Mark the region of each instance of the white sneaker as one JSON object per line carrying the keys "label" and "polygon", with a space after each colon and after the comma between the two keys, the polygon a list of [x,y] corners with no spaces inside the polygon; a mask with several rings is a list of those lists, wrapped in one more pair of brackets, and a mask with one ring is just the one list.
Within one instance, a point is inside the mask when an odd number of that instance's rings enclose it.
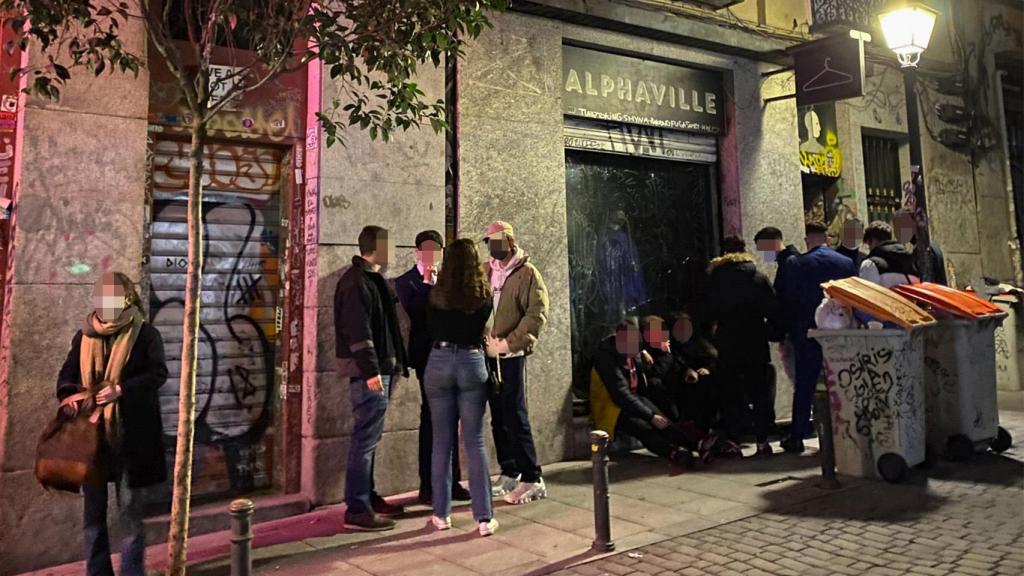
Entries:
{"label": "white sneaker", "polygon": [[493,535],[499,527],[499,523],[496,519],[492,519],[486,522],[478,522],[479,532],[482,537],[485,537]]}
{"label": "white sneaker", "polygon": [[506,476],[502,474],[491,486],[492,497],[499,498],[515,490],[520,485],[519,476],[514,478]]}
{"label": "white sneaker", "polygon": [[443,518],[432,515],[431,517],[431,521],[436,530],[441,531],[450,529],[452,525],[451,517],[450,516]]}
{"label": "white sneaker", "polygon": [[521,483],[512,491],[505,495],[504,499],[507,503],[515,505],[524,504],[541,499],[546,498],[546,487],[542,478],[535,483]]}

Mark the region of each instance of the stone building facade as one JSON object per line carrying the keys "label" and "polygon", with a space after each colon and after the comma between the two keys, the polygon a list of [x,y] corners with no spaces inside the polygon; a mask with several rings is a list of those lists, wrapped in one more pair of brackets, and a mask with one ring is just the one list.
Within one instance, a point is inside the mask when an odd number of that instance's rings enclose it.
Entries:
{"label": "stone building facade", "polygon": [[[738,233],[750,242],[757,229],[774,224],[801,249],[806,203],[802,190],[798,107],[793,99],[771,100],[794,93],[792,74],[763,75],[789,65],[784,49],[811,38],[805,1],[763,2],[747,0],[718,13],[690,3],[646,0],[625,3],[535,0],[493,17],[493,24],[453,67],[421,70],[417,80],[429,98],[446,98],[455,114],[454,134],[411,131],[382,144],[351,130],[344,146],[324,147],[314,116],[342,93],[315,65],[240,103],[216,122],[207,172],[212,254],[198,388],[202,430],[196,465],[200,500],[195,530],[219,528],[224,497],[255,492],[262,517],[341,501],[351,420],[346,388],[334,374],[332,296],[338,276],[357,251],[356,238],[363,225],[380,224],[393,232],[399,258],[387,273],[395,277],[414,264],[413,237],[432,228],[452,236],[478,238],[491,219],[509,220],[551,292],[549,318],[529,367],[528,401],[541,461],[548,463],[579,456],[574,450],[573,382],[586,372],[586,348],[610,320],[611,303],[665,313],[682,308],[722,237]],[[59,104],[22,98],[18,111],[16,181],[0,366],[0,575],[80,558],[80,505],[74,497],[44,493],[33,480],[32,459],[37,434],[53,411],[53,383],[73,332],[90,307],[90,288],[101,271],[119,269],[140,282],[173,361],[174,311],[180,250],[178,136],[187,119],[166,89],[159,66],[137,77],[75,78]],[[926,140],[924,161],[937,176],[930,191],[935,235],[964,279],[983,274],[1012,281],[1020,268],[1007,244],[1018,237],[1004,207],[1011,206],[1006,152],[970,159]],[[566,60],[575,51],[629,68],[636,59],[655,61],[666,78],[709,78],[711,99],[675,92],[674,107],[697,102],[718,130],[663,128],[627,120],[566,113]],[[898,74],[878,67],[862,100],[836,104],[838,142],[847,164],[834,192],[863,220],[868,211],[861,134],[900,136]],[[416,489],[419,384],[409,379],[394,392],[377,464],[378,491],[387,494]],[[1020,54],[1020,10],[1009,3],[978,1],[1010,26],[1006,34],[986,16],[970,25],[993,37],[985,52],[990,71],[1000,53]],[[166,489],[152,494],[152,534],[159,537]],[[791,387],[783,374],[778,385],[777,416],[788,418]],[[174,378],[162,390],[167,429],[177,400]],[[142,28],[132,28],[128,39],[145,51]],[[601,92],[582,75],[579,90]],[[603,258],[613,244],[619,259]],[[628,95],[641,99],[633,79]]]}

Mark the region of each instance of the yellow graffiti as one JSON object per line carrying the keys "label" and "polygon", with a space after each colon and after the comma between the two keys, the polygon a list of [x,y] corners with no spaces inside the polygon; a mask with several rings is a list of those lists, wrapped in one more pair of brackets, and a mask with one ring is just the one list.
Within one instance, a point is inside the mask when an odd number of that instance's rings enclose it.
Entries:
{"label": "yellow graffiti", "polygon": [[803,171],[811,174],[834,177],[838,177],[841,175],[842,163],[842,157],[839,149],[834,146],[828,146],[822,152],[816,153],[803,150],[800,151],[800,160]]}
{"label": "yellow graffiti", "polygon": [[210,133],[228,133],[233,136],[245,138],[266,138],[273,141],[279,141],[285,139],[296,126],[295,111],[289,107],[283,110],[268,111],[261,108],[248,108],[231,111],[222,111],[209,120],[208,129]]}

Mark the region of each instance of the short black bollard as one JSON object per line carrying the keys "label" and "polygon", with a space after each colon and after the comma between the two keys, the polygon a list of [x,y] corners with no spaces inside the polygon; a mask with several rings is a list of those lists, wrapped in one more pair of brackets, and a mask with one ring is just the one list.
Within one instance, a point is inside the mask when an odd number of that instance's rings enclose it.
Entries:
{"label": "short black bollard", "polygon": [[615,550],[615,546],[611,538],[610,521],[610,505],[608,464],[609,460],[607,453],[609,441],[609,435],[603,431],[597,430],[590,433],[593,469],[594,512],[595,516],[595,538],[592,549],[599,552],[607,552]]}
{"label": "short black bollard", "polygon": [[821,487],[827,489],[836,489],[840,487],[835,470],[835,458],[829,394],[826,390],[815,390],[814,403],[814,418],[819,444],[819,455],[821,463],[822,477]]}
{"label": "short black bollard", "polygon": [[253,501],[246,499],[239,499],[232,502],[229,507],[229,512],[232,516],[231,521],[231,576],[252,576],[251,544],[253,538],[252,529],[252,516],[254,509]]}

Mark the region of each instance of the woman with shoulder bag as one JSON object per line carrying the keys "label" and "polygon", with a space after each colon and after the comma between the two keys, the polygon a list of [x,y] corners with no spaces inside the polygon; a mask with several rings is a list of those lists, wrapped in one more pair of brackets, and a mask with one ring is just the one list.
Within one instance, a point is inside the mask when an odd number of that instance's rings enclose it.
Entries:
{"label": "woman with shoulder bag", "polygon": [[452,447],[458,435],[458,422],[462,420],[464,448],[470,464],[469,484],[472,497],[472,510],[481,536],[491,536],[499,525],[493,517],[487,455],[484,440],[484,415],[489,394],[485,354],[484,334],[492,309],[492,292],[475,244],[467,239],[459,239],[446,249],[444,266],[430,296],[428,312],[428,322],[434,343],[425,371],[424,385],[433,420],[432,483],[433,493],[433,524],[439,531],[451,528],[451,463]]}
{"label": "woman with shoulder bag", "polygon": [[[72,340],[71,349],[58,377],[57,396],[62,401],[61,416],[73,421],[81,410],[92,410],[92,421],[104,427],[102,435],[107,445],[110,470],[108,481],[116,483],[121,524],[127,531],[121,550],[121,574],[127,576],[144,575],[143,488],[166,481],[166,470],[158,389],[166,382],[168,374],[162,340],[158,331],[143,319],[139,297],[130,279],[122,273],[104,273],[94,291],[95,308]],[[107,482],[82,485],[84,500],[84,525],[88,576],[113,576],[107,520],[108,492]]]}

